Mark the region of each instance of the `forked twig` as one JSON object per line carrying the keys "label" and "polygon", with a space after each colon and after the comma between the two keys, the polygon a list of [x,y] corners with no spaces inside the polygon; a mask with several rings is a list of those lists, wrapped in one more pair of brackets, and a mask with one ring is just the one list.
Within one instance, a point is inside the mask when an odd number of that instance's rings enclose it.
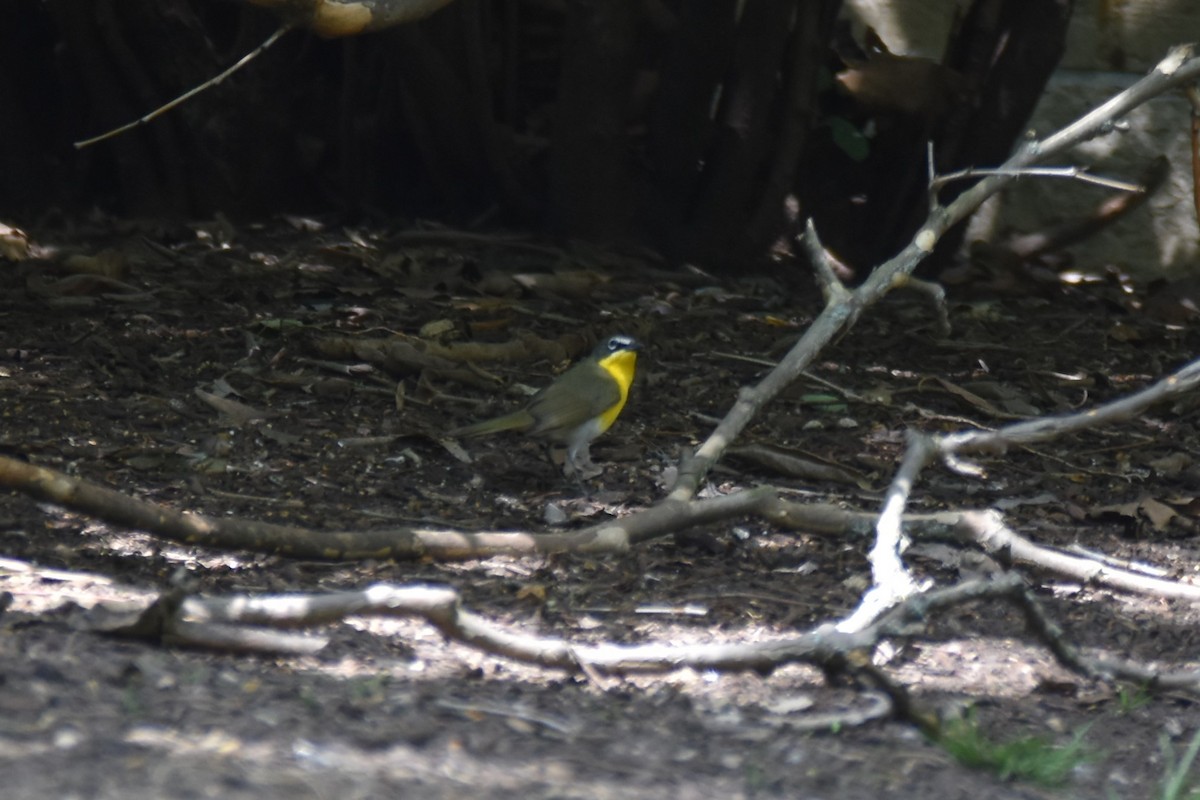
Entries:
{"label": "forked twig", "polygon": [[[856,322],[861,313],[905,281],[919,263],[932,253],[938,241],[949,229],[969,216],[988,198],[1014,181],[1027,169],[1083,141],[1107,132],[1120,117],[1156,96],[1200,78],[1200,62],[1191,45],[1175,47],[1147,76],[1074,122],[1042,140],[1027,142],[1011,158],[944,207],[935,203],[926,220],[909,244],[891,259],[875,268],[866,281],[852,292],[841,287],[823,255],[813,259],[826,297],[826,307],[778,365],[758,385],[743,388],[725,417],[681,468],[670,497],[679,501],[693,497],[702,479],[758,412],[801,374],[833,338]],[[810,219],[805,234],[805,246],[811,254],[821,250]]]}

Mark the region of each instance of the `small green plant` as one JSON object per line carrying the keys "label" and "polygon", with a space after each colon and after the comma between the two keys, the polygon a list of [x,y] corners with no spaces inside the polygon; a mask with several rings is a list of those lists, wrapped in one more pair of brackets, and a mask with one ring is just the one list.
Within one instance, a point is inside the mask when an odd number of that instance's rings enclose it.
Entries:
{"label": "small green plant", "polygon": [[1200,748],[1200,730],[1196,731],[1180,760],[1176,763],[1169,737],[1165,734],[1161,737],[1160,744],[1167,770],[1162,785],[1158,800],[1200,800],[1200,788],[1194,785],[1190,788],[1186,788],[1191,769]]}
{"label": "small green plant", "polygon": [[1117,695],[1118,711],[1121,715],[1127,715],[1147,704],[1151,699],[1151,695],[1144,685],[1133,686],[1123,685],[1118,689]]}
{"label": "small green plant", "polygon": [[992,771],[1003,780],[1026,780],[1049,786],[1063,784],[1077,766],[1093,757],[1082,741],[1087,729],[1079,731],[1066,745],[1056,745],[1045,737],[1027,736],[1000,742],[992,740],[981,731],[973,712],[968,711],[961,720],[947,724],[937,738],[937,742],[958,761],[968,767]]}
{"label": "small green plant", "polygon": [[375,703],[381,702],[386,696],[387,688],[390,682],[390,675],[380,674],[350,683],[350,695],[356,703],[366,702]]}
{"label": "small green plant", "polygon": [[141,686],[139,681],[130,681],[123,689],[121,697],[121,704],[123,712],[128,716],[135,717],[141,717],[145,712],[145,704],[141,690]]}

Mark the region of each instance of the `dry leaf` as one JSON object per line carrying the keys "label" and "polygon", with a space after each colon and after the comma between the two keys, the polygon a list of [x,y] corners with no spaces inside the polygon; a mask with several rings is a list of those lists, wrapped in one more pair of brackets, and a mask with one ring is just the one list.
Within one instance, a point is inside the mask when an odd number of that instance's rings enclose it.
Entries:
{"label": "dry leaf", "polygon": [[0,257],[14,261],[20,261],[29,257],[29,244],[28,237],[22,230],[0,223]]}
{"label": "dry leaf", "polygon": [[539,583],[530,583],[522,586],[518,591],[516,596],[518,600],[529,598],[533,598],[541,602],[545,602],[548,592],[547,585]]}
{"label": "dry leaf", "polygon": [[1182,327],[1191,322],[1200,312],[1200,280],[1192,278],[1175,281],[1157,281],[1151,286],[1148,294],[1142,304],[1142,308],[1145,315],[1167,326]]}
{"label": "dry leaf", "polygon": [[1167,530],[1171,523],[1178,515],[1173,508],[1162,502],[1150,497],[1143,497],[1139,502],[1139,510],[1144,517],[1148,519],[1156,530],[1161,532]]}
{"label": "dry leaf", "polygon": [[94,275],[119,280],[123,278],[126,270],[126,255],[120,251],[109,248],[92,255],[74,254],[63,260],[63,265],[70,273],[80,275]]}
{"label": "dry leaf", "polygon": [[529,273],[513,275],[512,280],[526,289],[540,296],[589,299],[598,288],[609,281],[609,277],[598,273],[586,270],[577,270],[560,273]]}
{"label": "dry leaf", "polygon": [[762,445],[731,447],[727,453],[731,456],[771,470],[777,473],[788,477],[813,480],[825,480],[858,486],[864,489],[870,489],[870,483],[864,475],[843,466],[821,463],[794,452],[781,448]]}
{"label": "dry leaf", "polygon": [[452,320],[443,318],[431,321],[422,325],[419,331],[419,336],[424,339],[434,339],[453,332],[457,329],[457,324]]}
{"label": "dry leaf", "polygon": [[847,68],[836,75],[837,83],[864,108],[870,111],[896,112],[922,118],[932,123],[941,117],[949,107],[959,102],[966,93],[970,84],[962,75],[929,59],[900,56],[889,53],[876,53],[866,61],[847,61]]}
{"label": "dry leaf", "polygon": [[194,390],[196,396],[226,417],[236,426],[240,426],[256,420],[268,419],[272,414],[228,398],[221,397],[198,388]]}
{"label": "dry leaf", "polygon": [[1169,455],[1148,461],[1147,465],[1153,469],[1158,475],[1166,477],[1176,477],[1192,464],[1191,458],[1185,452],[1176,452]]}
{"label": "dry leaf", "polygon": [[1093,513],[1094,517],[1109,514],[1114,514],[1137,522],[1148,521],[1156,532],[1164,532],[1176,521],[1190,527],[1174,508],[1163,502],[1148,496],[1143,496],[1136,501],[1109,506],[1097,507]]}

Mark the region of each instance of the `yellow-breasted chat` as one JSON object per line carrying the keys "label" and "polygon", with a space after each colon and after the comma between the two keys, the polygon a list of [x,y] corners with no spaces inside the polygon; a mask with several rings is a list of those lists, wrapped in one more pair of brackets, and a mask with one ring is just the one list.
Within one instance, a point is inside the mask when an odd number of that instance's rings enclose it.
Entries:
{"label": "yellow-breasted chat", "polygon": [[577,362],[553,382],[534,395],[524,408],[506,415],[455,429],[447,434],[452,437],[474,437],[506,431],[522,432],[568,447],[564,469],[569,474],[580,476],[591,470],[590,442],[610,428],[625,405],[635,371],[639,343],[628,335],[613,335],[600,342],[590,355]]}

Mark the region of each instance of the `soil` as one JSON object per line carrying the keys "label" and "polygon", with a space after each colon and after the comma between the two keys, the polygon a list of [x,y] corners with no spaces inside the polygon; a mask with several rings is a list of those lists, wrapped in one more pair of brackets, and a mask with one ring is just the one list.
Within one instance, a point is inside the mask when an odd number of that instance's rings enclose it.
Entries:
{"label": "soil", "polygon": [[[549,671],[481,654],[414,621],[355,618],[323,629],[332,643],[308,657],[214,653],[101,635],[90,626],[95,609],[114,603],[148,604],[184,569],[206,595],[363,588],[372,582],[451,584],[471,609],[513,629],[591,642],[761,640],[843,617],[867,586],[866,541],[776,528],[752,518],[650,543],[622,557],[489,558],[465,563],[318,563],[183,547],[10,493],[0,499],[0,590],[12,595],[0,622],[0,765],[5,797],[436,798],[879,798],[1153,797],[1200,723],[1194,695],[1114,686],[1070,674],[1024,631],[1019,614],[1002,606],[968,606],[931,622],[928,635],[880,648],[875,660],[926,709],[970,711],[990,739],[1039,736],[1059,745],[1081,734],[1090,756],[1055,787],[965,767],[903,720],[809,726],[871,706],[871,693],[796,665],[766,675],[700,673],[598,678]],[[647,506],[663,495],[681,453],[704,439],[743,387],[764,375],[821,308],[803,268],[780,262],[772,273],[719,280],[649,268],[632,255],[432,230],[400,236],[291,218],[257,226],[148,224],[101,219],[32,232],[38,258],[7,266],[10,290],[0,293],[0,451],[175,508],[338,530],[416,523],[466,529],[546,529],[583,525]],[[794,497],[877,510],[910,429],[951,430],[1076,409],[1142,388],[1198,351],[1195,332],[1166,326],[1119,283],[1017,283],[1000,292],[951,293],[952,337],[943,337],[923,296],[896,292],[818,359],[804,381],[767,408],[709,479],[706,494],[770,482]],[[1112,427],[984,460],[984,479],[931,468],[915,489],[913,510],[1000,507],[1014,527],[1039,541],[1156,565],[1179,579],[1196,573],[1196,404],[1184,401]],[[565,363],[539,359],[478,366],[504,378],[508,391],[453,383],[434,371],[389,373],[356,357],[332,358],[320,343],[334,338],[504,341],[525,335],[586,341],[618,330],[645,341],[631,399],[619,422],[592,447],[604,474],[581,485],[564,479],[540,445],[513,434],[463,443],[469,462],[438,439],[440,431],[518,405],[521,386],[544,386]],[[1030,570],[1027,576],[1071,640],[1087,650],[1182,667],[1195,662],[1198,614],[1190,605],[1115,593]],[[945,586],[988,566],[942,545],[917,544],[907,558],[919,576]],[[841,478],[786,477],[754,457],[753,444],[841,468]],[[261,410],[266,418],[232,420],[197,390]]]}

